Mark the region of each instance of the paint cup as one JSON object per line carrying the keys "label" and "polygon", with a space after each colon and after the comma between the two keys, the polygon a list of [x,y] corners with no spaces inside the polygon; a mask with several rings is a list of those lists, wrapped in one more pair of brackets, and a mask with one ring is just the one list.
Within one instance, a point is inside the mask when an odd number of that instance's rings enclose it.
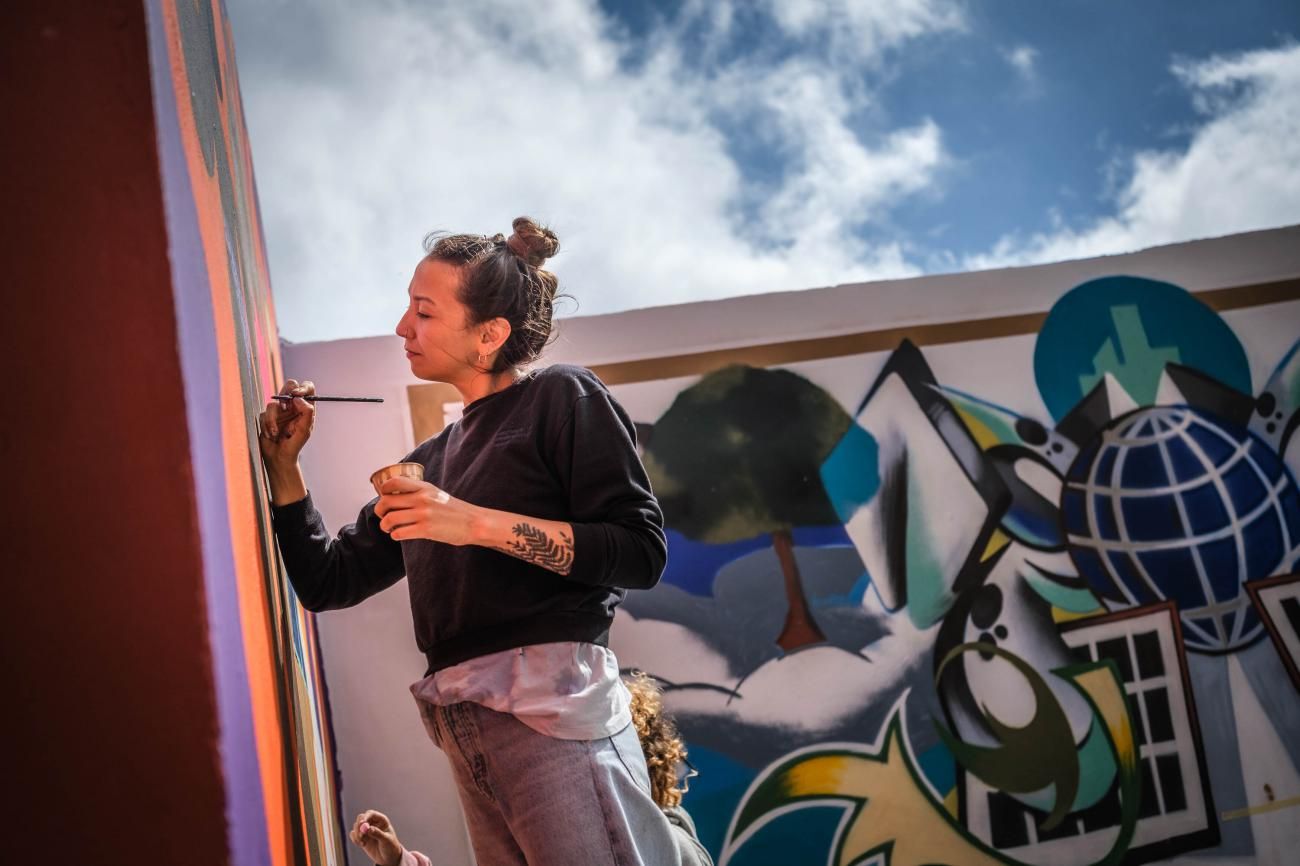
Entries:
{"label": "paint cup", "polygon": [[370,481],[378,494],[382,495],[380,489],[383,483],[387,480],[394,477],[406,477],[422,481],[424,476],[424,464],[409,462],[402,462],[383,467],[375,472],[370,477]]}

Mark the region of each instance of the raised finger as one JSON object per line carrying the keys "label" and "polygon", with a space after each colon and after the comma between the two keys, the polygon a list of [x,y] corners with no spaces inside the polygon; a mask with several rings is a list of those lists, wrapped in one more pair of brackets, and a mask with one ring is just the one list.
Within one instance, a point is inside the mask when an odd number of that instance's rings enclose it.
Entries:
{"label": "raised finger", "polygon": [[417,523],[419,519],[419,514],[415,508],[393,509],[380,521],[380,529],[390,533],[397,528]]}
{"label": "raised finger", "polygon": [[381,495],[375,507],[375,514],[381,518],[390,512],[395,510],[415,507],[418,503],[417,499],[409,494],[396,494],[386,493]]}

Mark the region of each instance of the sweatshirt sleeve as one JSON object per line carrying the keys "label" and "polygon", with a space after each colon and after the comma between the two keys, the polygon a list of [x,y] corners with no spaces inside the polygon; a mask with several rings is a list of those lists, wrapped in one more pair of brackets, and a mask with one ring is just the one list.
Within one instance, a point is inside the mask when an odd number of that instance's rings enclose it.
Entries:
{"label": "sweatshirt sleeve", "polygon": [[664,808],[663,812],[671,825],[681,866],[714,866],[712,858],[699,840],[693,820],[682,806]]}
{"label": "sweatshirt sleeve", "polygon": [[273,526],[290,581],[303,607],[314,612],[352,606],[392,585],[404,575],[405,568],[400,545],[379,527],[379,518],[373,513],[377,498],[362,508],[355,523],[343,527],[335,538],[331,539],[309,495],[302,500],[282,506],[272,506]]}
{"label": "sweatshirt sleeve", "polygon": [[652,492],[649,479],[636,450],[635,427],[625,411],[604,389],[577,398],[557,437],[553,455],[559,477],[568,489],[570,519],[574,532],[574,559],[568,579],[582,583],[646,590],[658,582],[666,563],[667,550],[661,509]]}

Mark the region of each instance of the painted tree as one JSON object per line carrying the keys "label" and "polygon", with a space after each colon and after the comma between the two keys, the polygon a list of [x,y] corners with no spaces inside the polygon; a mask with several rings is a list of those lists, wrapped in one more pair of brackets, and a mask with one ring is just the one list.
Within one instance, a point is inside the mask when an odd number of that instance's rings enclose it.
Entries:
{"label": "painted tree", "polygon": [[786,652],[825,639],[809,608],[793,550],[792,530],[797,527],[840,523],[821,481],[820,467],[852,423],[844,409],[822,389],[790,371],[734,365],[712,373],[679,394],[670,408],[656,423],[644,459],[668,525],[691,539],[709,543],[730,543],[769,533],[783,576],[789,611],[777,642]]}

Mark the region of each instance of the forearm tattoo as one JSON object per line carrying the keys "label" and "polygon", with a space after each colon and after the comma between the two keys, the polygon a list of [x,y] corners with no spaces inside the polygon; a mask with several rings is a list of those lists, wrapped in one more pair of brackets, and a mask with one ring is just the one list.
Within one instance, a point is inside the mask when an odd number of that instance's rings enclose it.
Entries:
{"label": "forearm tattoo", "polygon": [[502,546],[501,550],[523,560],[543,567],[562,575],[567,575],[571,569],[574,552],[573,539],[563,532],[558,533],[560,541],[558,543],[542,529],[527,523],[518,523],[511,528],[515,538]]}

